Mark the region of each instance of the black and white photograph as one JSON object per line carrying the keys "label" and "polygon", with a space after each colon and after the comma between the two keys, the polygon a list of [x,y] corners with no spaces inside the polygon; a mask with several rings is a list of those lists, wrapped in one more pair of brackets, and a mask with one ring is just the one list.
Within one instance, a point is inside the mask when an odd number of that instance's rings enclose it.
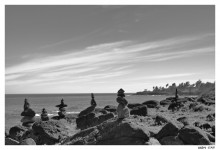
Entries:
{"label": "black and white photograph", "polygon": [[215,111],[215,68],[215,5],[121,5],[102,5],[98,4],[92,5],[16,5],[8,4],[4,6],[5,12],[5,100],[4,129],[5,133],[4,140],[4,145],[61,145],[61,149],[65,145],[89,145],[128,145],[157,146],[174,145],[183,147],[188,145],[206,146],[211,149],[215,149],[215,130],[216,126]]}

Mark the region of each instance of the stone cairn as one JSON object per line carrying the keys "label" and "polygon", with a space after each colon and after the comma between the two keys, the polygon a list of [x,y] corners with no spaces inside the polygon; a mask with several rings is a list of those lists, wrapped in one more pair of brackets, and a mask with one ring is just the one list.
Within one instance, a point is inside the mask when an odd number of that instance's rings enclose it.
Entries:
{"label": "stone cairn", "polygon": [[117,108],[117,110],[118,118],[121,119],[126,118],[130,116],[130,113],[128,107],[127,108],[128,101],[124,98],[125,96],[124,92],[126,92],[122,89],[120,89],[117,94],[117,96],[118,96],[116,100],[119,104]]}
{"label": "stone cairn", "polygon": [[62,98],[61,103],[61,104],[55,106],[59,108],[59,110],[58,115],[60,119],[63,118],[65,118],[66,112],[65,106],[66,108],[67,106],[67,104],[64,104],[64,100]]}
{"label": "stone cairn", "polygon": [[94,98],[94,94],[92,92],[91,94],[91,99],[92,97],[91,102],[91,106],[97,107],[95,106],[97,106],[96,102]]}
{"label": "stone cairn", "polygon": [[35,121],[35,113],[30,107],[30,105],[27,99],[25,97],[24,104],[24,110],[21,114],[22,117],[23,115],[23,118],[21,120],[23,126],[27,127],[31,127]]}
{"label": "stone cairn", "polygon": [[48,114],[45,108],[42,109],[41,120],[44,121],[48,121],[49,119]]}
{"label": "stone cairn", "polygon": [[174,100],[171,102],[176,103],[179,98],[178,92],[177,88],[176,88]]}

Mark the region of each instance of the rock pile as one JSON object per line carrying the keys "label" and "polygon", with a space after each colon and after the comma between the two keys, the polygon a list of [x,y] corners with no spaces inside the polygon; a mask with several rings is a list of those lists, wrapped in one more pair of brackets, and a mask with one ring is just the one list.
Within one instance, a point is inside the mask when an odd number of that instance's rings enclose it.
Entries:
{"label": "rock pile", "polygon": [[30,105],[27,99],[25,99],[24,102],[24,110],[21,114],[22,117],[23,115],[23,118],[21,120],[23,126],[27,127],[31,127],[35,121],[35,113],[30,107]]}
{"label": "rock pile", "polygon": [[47,112],[45,108],[42,109],[41,120],[44,121],[48,121],[49,119]]}
{"label": "rock pile", "polygon": [[62,98],[61,103],[61,104],[55,106],[59,108],[59,112],[58,113],[59,119],[65,118],[66,112],[65,106],[66,108],[67,106],[67,104],[64,104],[64,100]]}
{"label": "rock pile", "polygon": [[116,100],[119,104],[117,108],[118,119],[119,118],[121,119],[129,117],[130,113],[128,108],[127,105],[128,105],[128,101],[124,98],[125,96],[124,92],[126,92],[122,89],[121,88],[118,92],[117,96],[118,96]]}

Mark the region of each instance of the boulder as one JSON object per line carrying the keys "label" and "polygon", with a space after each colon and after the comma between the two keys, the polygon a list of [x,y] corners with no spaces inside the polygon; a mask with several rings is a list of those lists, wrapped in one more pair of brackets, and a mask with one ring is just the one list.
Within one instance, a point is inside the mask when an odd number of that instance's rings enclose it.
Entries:
{"label": "boulder", "polygon": [[20,141],[22,136],[23,136],[23,135],[28,129],[25,127],[20,125],[16,125],[18,126],[15,126],[11,128],[10,127],[9,133],[9,137],[18,141]]}
{"label": "boulder", "polygon": [[147,127],[133,119],[133,118],[118,119],[115,117],[104,122],[99,125],[86,129],[65,140],[62,144],[70,145],[81,144],[85,144],[92,145],[90,144],[105,145],[126,145],[143,144],[149,140],[150,133],[147,129]]}
{"label": "boulder", "polygon": [[114,117],[113,113],[103,114],[105,115],[96,116],[95,113],[90,113],[90,114],[80,117],[76,119],[77,128],[81,129],[81,130],[91,127],[95,126],[109,119]]}
{"label": "boulder", "polygon": [[199,105],[195,106],[193,110],[194,112],[198,112],[199,111],[200,112],[204,110],[206,108],[202,105]]}
{"label": "boulder", "polygon": [[149,141],[146,142],[145,145],[161,145],[159,141],[158,140],[154,138],[150,138]]}
{"label": "boulder", "polygon": [[208,91],[204,93],[197,98],[197,101],[203,103],[207,105],[210,105],[215,104],[215,88],[213,88]]}
{"label": "boulder", "polygon": [[35,141],[31,138],[28,138],[24,140],[19,144],[22,145],[36,145]]}
{"label": "boulder", "polygon": [[160,139],[164,138],[162,137],[172,136],[176,136],[178,133],[179,129],[177,125],[172,122],[168,122],[158,133],[155,137],[160,141]]}
{"label": "boulder", "polygon": [[162,124],[170,122],[170,120],[165,117],[161,115],[157,115],[155,119],[155,125],[162,125]]}
{"label": "boulder", "polygon": [[5,138],[5,145],[19,145],[19,141],[16,140],[11,138]]}
{"label": "boulder", "polygon": [[211,134],[207,132],[206,133],[206,134],[208,138],[211,142],[215,142],[215,137]]}
{"label": "boulder", "polygon": [[160,103],[156,100],[150,100],[146,101],[141,104],[146,105],[147,105],[148,108],[156,108],[159,104]]}
{"label": "boulder", "polygon": [[208,123],[204,123],[200,125],[200,128],[206,130],[210,129],[211,127],[212,126]]}
{"label": "boulder", "polygon": [[146,116],[148,115],[147,107],[145,105],[141,105],[141,106],[134,107],[134,108],[130,110],[130,114],[133,115]]}
{"label": "boulder", "polygon": [[188,118],[186,117],[181,117],[177,118],[177,121],[181,122],[184,126],[187,125],[189,125],[190,124]]}
{"label": "boulder", "polygon": [[48,121],[39,121],[34,123],[32,127],[33,131],[34,131],[35,135],[37,135],[40,140],[38,144],[42,145],[43,144],[50,145],[54,145],[54,144],[59,142],[63,139],[67,137],[72,133],[71,128],[68,127],[67,122],[66,120],[50,120]]}
{"label": "boulder", "polygon": [[163,137],[160,141],[161,145],[184,145],[183,141],[182,141],[177,137],[179,136],[166,136],[168,137]]}
{"label": "boulder", "polygon": [[210,113],[212,114],[208,114],[206,117],[206,120],[209,121],[214,121],[215,119],[215,113]]}
{"label": "boulder", "polygon": [[78,116],[80,117],[88,114],[94,112],[95,108],[95,106],[91,106],[89,107],[84,110],[80,112]]}
{"label": "boulder", "polygon": [[188,125],[180,129],[178,137],[185,143],[183,144],[192,145],[211,145],[211,143],[208,138],[206,134],[199,128]]}
{"label": "boulder", "polygon": [[137,103],[130,103],[126,106],[130,109],[133,109],[134,107],[141,106],[143,104]]}
{"label": "boulder", "polygon": [[109,105],[108,105],[104,107],[104,109],[110,112],[116,112],[117,110],[117,106]]}
{"label": "boulder", "polygon": [[161,100],[160,103],[160,105],[170,105],[172,103],[171,100],[170,100],[164,99],[166,100]]}
{"label": "boulder", "polygon": [[194,111],[194,108],[200,103],[196,102],[192,102],[194,103],[190,103],[189,108],[189,109],[193,109]]}

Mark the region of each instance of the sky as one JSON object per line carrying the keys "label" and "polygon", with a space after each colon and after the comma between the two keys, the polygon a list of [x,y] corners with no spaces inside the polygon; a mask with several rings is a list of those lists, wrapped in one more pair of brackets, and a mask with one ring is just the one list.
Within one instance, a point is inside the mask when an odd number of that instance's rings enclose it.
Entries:
{"label": "sky", "polygon": [[166,84],[179,83],[189,81],[193,83],[199,79],[205,82],[215,82],[215,7],[212,5],[195,6],[185,5],[174,6],[164,5],[159,6],[153,5],[110,5],[93,5],[87,6],[73,5],[64,6],[58,5],[54,6],[44,5],[24,5],[7,5],[5,8],[5,84],[6,94],[31,93],[116,93],[121,87],[127,92],[133,92],[142,91],[145,89],[151,90],[153,86],[165,86]]}

